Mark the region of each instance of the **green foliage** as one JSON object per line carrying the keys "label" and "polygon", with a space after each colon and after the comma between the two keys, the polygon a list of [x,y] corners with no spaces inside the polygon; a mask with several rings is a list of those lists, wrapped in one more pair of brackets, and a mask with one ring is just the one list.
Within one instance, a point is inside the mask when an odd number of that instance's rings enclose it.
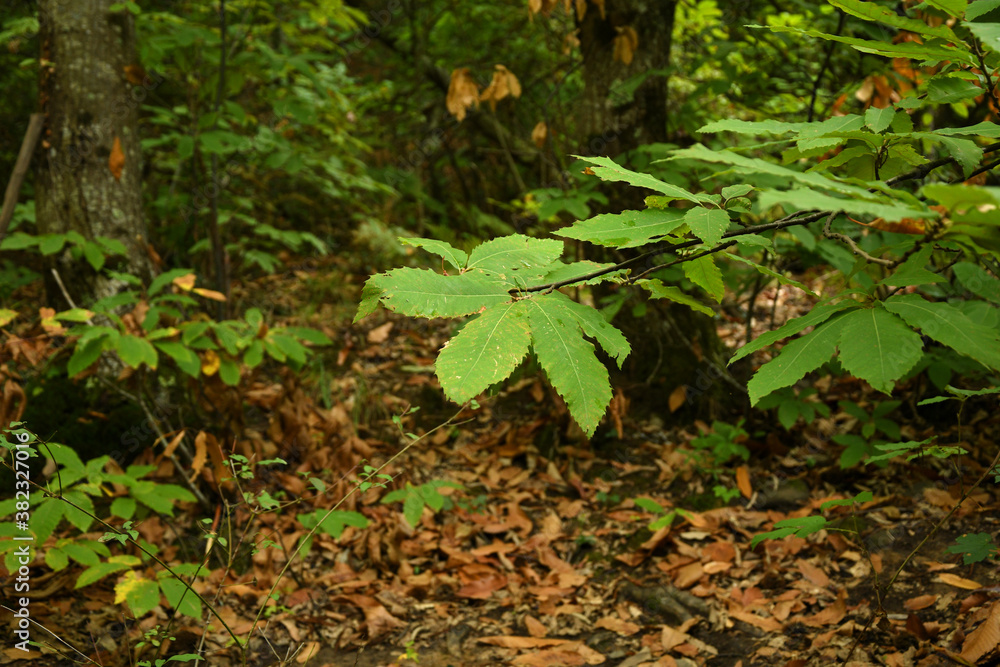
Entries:
{"label": "green foliage", "polygon": [[679,517],[685,518],[690,516],[690,512],[679,508],[674,508],[669,511],[651,498],[634,498],[635,505],[641,509],[654,514],[661,515],[648,525],[649,530],[654,531],[669,527]]}
{"label": "green foliage", "polygon": [[[795,517],[777,521],[774,525],[775,530],[755,535],[751,541],[751,548],[755,548],[762,541],[772,539],[780,539],[794,535],[800,537],[805,537],[824,529],[831,529],[828,520],[820,515],[809,515],[804,517]],[[873,500],[873,495],[870,491],[861,492],[849,499],[827,501],[821,505],[821,510],[826,510],[833,507],[848,506]]]}
{"label": "green foliage", "polygon": [[1000,558],[1000,551],[988,533],[965,534],[957,538],[956,543],[947,548],[945,552],[963,555],[963,564],[967,565],[983,561],[989,558],[996,559]]}
{"label": "green foliage", "polygon": [[[994,188],[929,182],[916,193],[896,184],[928,164],[927,149],[951,159],[966,176],[984,161],[979,140],[1000,137],[1000,126],[986,122],[966,127],[920,129],[918,109],[961,99],[969,71],[977,61],[972,24],[935,27],[866,2],[833,2],[835,6],[863,20],[920,33],[927,42],[895,44],[780,24],[769,28],[778,34],[792,32],[845,43],[863,52],[943,64],[897,105],[813,122],[722,120],[701,127],[702,134],[734,133],[739,136],[771,135],[787,146],[781,161],[742,154],[771,144],[726,149],[726,142],[709,142],[670,152],[669,161],[708,165],[722,183],[734,172],[739,181],[721,188],[721,194],[702,193],[623,166],[605,157],[581,158],[596,177],[650,191],[645,209],[597,215],[554,232],[559,236],[617,249],[640,248],[649,268],[633,279],[628,273],[634,261],[600,269],[561,261],[558,244],[518,234],[485,242],[468,255],[437,239],[405,240],[442,257],[457,273],[446,275],[420,269],[397,269],[368,279],[357,318],[373,313],[379,303],[400,313],[423,317],[458,317],[477,314],[442,351],[435,370],[448,398],[462,403],[509,376],[531,350],[585,432],[592,434],[612,394],[589,337],[620,363],[629,347],[606,322],[588,329],[564,316],[566,300],[555,289],[613,279],[638,282],[653,295],[709,313],[711,308],[656,275],[659,265],[682,263],[684,277],[718,303],[726,289],[727,263],[743,262],[784,283],[789,279],[753,260],[756,253],[782,239],[797,225],[813,231],[791,231],[843,271],[850,282],[807,314],[741,348],[731,361],[807,330],[757,371],[747,387],[753,405],[778,390],[785,390],[830,361],[888,395],[900,379],[932,365],[924,339],[946,346],[989,372],[1000,372],[1000,328],[975,321],[964,309],[941,298],[949,292],[895,293],[890,288],[950,284],[942,268],[945,258],[959,252],[965,260],[955,274],[962,287],[985,300],[985,308],[996,309],[999,281],[981,268],[1000,256],[1000,237],[993,213],[1000,204],[1000,192]],[[920,230],[917,234],[870,233],[864,238],[845,215],[881,218],[881,224],[897,222]],[[747,227],[746,216],[762,216],[774,211],[783,212],[782,225]],[[786,426],[811,412],[786,407],[781,416]],[[989,63],[999,60],[995,45],[986,43]],[[738,253],[721,252],[746,235]],[[874,453],[864,435],[864,454]],[[576,314],[591,309],[577,303]]]}
{"label": "green foliage", "polygon": [[816,400],[809,400],[818,393],[812,388],[804,388],[800,390],[795,390],[791,388],[784,388],[773,392],[760,400],[755,407],[760,410],[777,409],[778,422],[786,429],[790,431],[800,418],[807,424],[812,423],[818,413],[827,418],[830,414],[830,408],[823,403]]}
{"label": "green foliage", "polygon": [[443,480],[433,480],[424,484],[417,486],[407,483],[404,488],[394,490],[383,496],[380,502],[384,504],[403,501],[403,516],[411,527],[417,528],[424,508],[428,507],[435,513],[449,509],[453,506],[450,498],[440,493],[437,489],[446,488],[464,489],[461,484]]}

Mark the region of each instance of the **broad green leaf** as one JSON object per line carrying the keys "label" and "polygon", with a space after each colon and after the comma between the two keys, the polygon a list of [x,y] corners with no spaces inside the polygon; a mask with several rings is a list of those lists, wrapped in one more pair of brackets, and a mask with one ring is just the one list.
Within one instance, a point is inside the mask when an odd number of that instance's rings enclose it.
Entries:
{"label": "broad green leaf", "polygon": [[706,255],[682,264],[684,275],[695,284],[701,287],[719,303],[724,295],[724,285],[721,270],[716,266],[713,255]]}
{"label": "broad green leaf", "polygon": [[966,49],[939,44],[927,45],[914,42],[903,42],[896,44],[885,41],[867,40],[824,33],[814,30],[783,26],[766,26],[770,31],[803,34],[827,40],[848,44],[859,51],[889,58],[906,58],[928,63],[937,63],[943,61],[952,61],[972,66],[976,66],[974,56]]}
{"label": "broad green leaf", "polygon": [[4,308],[0,308],[0,327],[6,326],[10,322],[18,316],[18,312],[8,309]]}
{"label": "broad green leaf", "polygon": [[574,156],[596,166],[591,168],[592,172],[603,180],[608,181],[625,182],[637,187],[648,188],[675,199],[682,199],[696,203],[713,201],[709,195],[691,193],[684,189],[674,185],[666,183],[650,175],[634,172],[623,167],[607,157],[590,157]]}
{"label": "broad green leaf", "polygon": [[983,87],[974,82],[952,77],[938,76],[929,81],[927,99],[934,104],[949,104],[973,98],[983,94]]}
{"label": "broad green leaf", "polygon": [[963,23],[986,47],[996,52],[1000,52],[1000,23]]}
{"label": "broad green leaf", "polygon": [[917,138],[940,142],[968,175],[981,161],[983,157],[983,149],[970,139],[959,138],[948,136],[941,136],[941,133],[931,132],[916,132],[911,135]]}
{"label": "broad green leaf", "polygon": [[380,304],[384,291],[381,286],[384,274],[377,274],[369,277],[362,290],[361,300],[356,314],[353,321],[355,323],[375,312]]}
{"label": "broad green leaf", "polygon": [[170,606],[175,610],[192,618],[200,619],[202,610],[199,598],[186,587],[184,583],[167,572],[167,575],[160,578],[159,585]]}
{"label": "broad green leaf", "polygon": [[115,604],[127,602],[136,619],[144,616],[160,603],[160,592],[156,582],[140,576],[134,571],[130,571],[115,585]]}
{"label": "broad green leaf", "polygon": [[[731,151],[715,151],[699,144],[689,148],[673,151],[671,159],[694,159],[712,163],[728,164],[738,168],[741,173],[758,173],[776,176],[799,182],[814,187],[864,199],[870,198],[871,194],[866,189],[815,173],[804,173],[761,159],[747,157]],[[857,117],[860,123],[861,118]]]}
{"label": "broad green leaf", "polygon": [[94,316],[94,312],[83,308],[75,308],[60,312],[55,314],[55,319],[63,321],[76,322],[80,323],[89,321]]}
{"label": "broad green leaf", "polygon": [[551,300],[543,296],[526,302],[531,329],[531,339],[534,352],[552,385],[565,400],[570,413],[588,437],[592,436],[605,412],[612,396],[607,370],[596,357],[593,345],[583,339],[577,319],[566,315],[565,311],[548,307]]}
{"label": "broad green leaf", "polygon": [[383,291],[379,299],[388,309],[412,316],[432,318],[437,317],[457,317],[470,314],[508,301],[512,298],[508,293],[510,286],[498,278],[475,270],[452,276],[445,276],[429,270],[406,268],[399,268],[379,275],[375,286]]}
{"label": "broad green leaf", "polygon": [[665,286],[660,279],[644,279],[637,281],[638,285],[650,291],[651,298],[664,298],[687,306],[699,312],[701,312],[709,316],[714,316],[715,314],[713,310],[699,301],[695,298],[685,293],[675,286]]}
{"label": "broad green leaf", "polygon": [[87,586],[111,574],[124,570],[128,570],[141,564],[140,559],[134,556],[128,555],[110,556],[107,560],[106,560],[85,570],[78,578],[74,587],[78,589]]}
{"label": "broad green leaf", "polygon": [[894,109],[890,107],[880,109],[873,107],[867,110],[865,116],[866,125],[873,133],[877,134],[882,132],[890,126],[896,113]]}
{"label": "broad green leaf", "polygon": [[871,2],[864,2],[860,0],[829,0],[830,4],[852,15],[865,20],[881,23],[902,30],[932,37],[937,37],[950,42],[955,42],[959,41],[951,29],[944,24],[932,27],[923,21],[898,15],[893,9]]}
{"label": "broad green leaf", "polygon": [[741,247],[754,249],[761,247],[773,249],[773,240],[756,234],[741,234],[730,238],[734,238]]}
{"label": "broad green leaf", "polygon": [[117,342],[116,349],[122,361],[131,368],[137,368],[143,363],[147,364],[151,370],[156,370],[158,357],[156,350],[150,342],[142,338],[126,334],[121,336]]}
{"label": "broad green leaf", "polygon": [[942,282],[946,282],[946,278],[924,268],[929,261],[933,250],[932,245],[926,245],[921,250],[910,257],[882,282],[887,285],[898,287]]}
{"label": "broad green leaf", "polygon": [[975,534],[965,534],[957,538],[955,543],[946,549],[946,553],[963,554],[963,563],[967,565],[985,560],[991,556],[999,556],[997,547],[989,533],[977,533]]}
{"label": "broad green leaf", "polygon": [[751,342],[738,349],[729,362],[730,365],[747,355],[783,339],[794,335],[811,326],[817,326],[829,319],[833,315],[848,308],[858,306],[854,301],[845,300],[838,303],[813,307],[809,313],[801,317],[790,320],[777,329],[763,334]]}
{"label": "broad green leaf", "polygon": [[1000,304],[1000,280],[992,276],[979,266],[968,262],[959,262],[952,267],[956,277],[966,290],[994,303]]}
{"label": "broad green leaf", "polygon": [[858,309],[840,318],[839,359],[845,370],[853,375],[866,381],[874,388],[887,394],[891,393],[895,382],[914,366],[923,355],[921,337],[917,334],[900,319],[880,306]]}
{"label": "broad green leaf", "polygon": [[200,359],[194,351],[179,342],[167,341],[157,341],[153,343],[159,350],[173,359],[180,369],[192,377],[196,378],[200,376],[201,363]]}
{"label": "broad green leaf", "polygon": [[974,322],[960,310],[948,304],[928,301],[916,294],[891,296],[885,303],[885,309],[900,316],[911,326],[919,329],[921,333],[942,344],[995,370],[1000,370],[1000,334],[997,330]]}
{"label": "broad green leaf", "polygon": [[760,368],[747,384],[751,405],[755,405],[762,397],[778,389],[790,386],[831,359],[836,351],[836,344],[840,335],[842,316],[826,322],[809,334],[788,343],[777,357]]}
{"label": "broad green leaf", "polygon": [[961,18],[966,11],[968,0],[925,0],[926,4],[941,10],[957,18]]}
{"label": "broad green leaf", "polygon": [[694,207],[689,209],[684,213],[683,222],[687,224],[693,233],[707,245],[712,246],[717,244],[729,227],[730,219],[728,212],[721,209],[713,209],[701,207]]}
{"label": "broad green leaf", "polygon": [[721,193],[722,197],[727,200],[746,196],[756,188],[752,185],[746,184],[739,184],[722,188]]}
{"label": "broad green leaf", "polygon": [[944,135],[977,135],[992,138],[1000,138],[1000,124],[993,123],[984,121],[974,125],[964,127],[952,128],[944,128],[935,130],[935,134]]}
{"label": "broad green leaf", "polygon": [[468,260],[468,255],[464,251],[455,248],[446,242],[434,239],[414,238],[408,238],[400,237],[399,241],[405,245],[417,247],[421,247],[430,252],[441,257],[447,261],[456,269],[460,270],[464,269]]}
{"label": "broad green leaf", "polygon": [[528,321],[524,311],[527,300],[497,304],[466,324],[442,349],[436,361],[436,374],[445,393],[450,399],[458,403],[464,403],[498,382],[509,376],[525,357],[531,344]]}
{"label": "broad green leaf", "polygon": [[514,271],[525,272],[525,275],[542,275],[536,271],[541,267],[546,267],[554,262],[563,254],[563,242],[552,239],[538,239],[518,234],[491,239],[479,245],[470,253],[467,265],[467,270],[477,269],[488,272],[509,274]]}
{"label": "broad green leaf", "polygon": [[624,360],[631,351],[630,345],[624,335],[616,328],[608,322],[600,312],[593,308],[576,302],[560,292],[554,292],[541,298],[546,308],[551,307],[565,312],[576,320],[585,335],[596,340],[605,352],[615,360],[620,368]]}
{"label": "broad green leaf", "polygon": [[[966,20],[971,21],[981,16],[989,13],[996,9],[1000,8],[1000,0],[977,0],[969,3],[965,12],[965,16]],[[962,0],[950,0],[950,2],[958,3]],[[960,2],[963,6],[967,3]]]}
{"label": "broad green leaf", "polygon": [[802,283],[789,278],[767,267],[754,262],[741,256],[729,253],[723,253],[727,258],[751,266],[759,272],[775,279],[781,284],[791,285],[803,291],[812,296],[817,297],[819,296]]}
{"label": "broad green leaf", "polygon": [[577,222],[570,226],[553,232],[559,236],[586,241],[599,245],[624,248],[640,246],[649,243],[652,239],[668,234],[684,224],[684,211],[677,209],[647,209],[640,211],[627,211],[617,214],[601,214],[587,220]]}
{"label": "broad green leaf", "polygon": [[881,203],[854,198],[841,198],[810,190],[800,189],[778,191],[768,189],[760,193],[759,200],[761,207],[766,209],[778,205],[788,205],[801,210],[842,211],[855,215],[869,215],[882,218],[888,221],[897,221],[907,218],[933,218],[939,215],[933,211],[910,208],[903,204]]}
{"label": "broad green leaf", "polygon": [[846,115],[832,118],[824,121],[808,123],[791,123],[773,120],[768,120],[753,122],[734,119],[726,119],[710,123],[702,127],[698,132],[715,132],[728,131],[743,134],[778,134],[797,133],[799,138],[818,137],[834,132],[857,130],[861,129],[865,123],[860,115]]}
{"label": "broad green leaf", "polygon": [[70,359],[67,366],[67,373],[70,378],[90,367],[100,356],[104,348],[107,339],[104,336],[91,339],[83,343],[78,342]]}

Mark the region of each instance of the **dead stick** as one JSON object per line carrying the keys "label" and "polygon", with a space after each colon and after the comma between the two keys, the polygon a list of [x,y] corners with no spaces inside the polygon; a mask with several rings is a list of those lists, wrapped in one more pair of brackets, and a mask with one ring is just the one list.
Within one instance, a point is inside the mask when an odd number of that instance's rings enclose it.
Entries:
{"label": "dead stick", "polygon": [[35,113],[30,116],[29,123],[10,179],[6,190],[2,209],[0,209],[0,245],[2,243],[13,215],[19,190],[27,173],[30,161],[42,129],[44,120],[43,114]]}

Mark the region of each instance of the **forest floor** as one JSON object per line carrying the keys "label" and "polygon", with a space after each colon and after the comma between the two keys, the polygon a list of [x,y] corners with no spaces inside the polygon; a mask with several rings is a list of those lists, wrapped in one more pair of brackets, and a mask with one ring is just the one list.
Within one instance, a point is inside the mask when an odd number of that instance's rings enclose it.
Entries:
{"label": "forest floor", "polygon": [[[404,517],[404,502],[383,503],[385,488],[354,494],[339,509],[361,512],[370,525],[314,537],[309,551],[278,576],[305,530],[299,516],[331,506],[353,488],[364,462],[377,466],[402,448],[402,431],[426,432],[447,421],[458,408],[444,403],[431,370],[436,351],[450,335],[446,326],[381,314],[352,327],[323,309],[312,316],[339,344],[301,377],[253,378],[243,397],[237,451],[263,458],[282,457],[288,465],[264,468],[240,487],[222,481],[221,493],[234,501],[243,491],[295,502],[279,511],[254,515],[243,505],[214,525],[232,547],[232,557],[210,561],[211,574],[194,584],[238,636],[252,632],[248,664],[352,667],[523,665],[527,666],[710,667],[765,665],[1000,665],[1000,570],[995,559],[969,565],[949,549],[961,535],[1000,532],[1000,483],[991,476],[970,494],[997,451],[1000,412],[986,404],[966,406],[960,433],[955,418],[933,422],[898,409],[902,440],[960,442],[972,453],[959,459],[924,458],[841,469],[834,434],[859,433],[864,425],[837,405],[843,399],[869,409],[882,399],[859,382],[822,381],[816,398],[833,409],[788,431],[764,413],[732,439],[708,422],[669,426],[668,396],[657,411],[629,411],[626,396],[616,396],[609,419],[589,442],[577,435],[553,390],[531,372],[413,445],[387,468],[389,489],[419,488],[409,503],[425,504],[414,527]],[[207,626],[160,608],[135,625],[123,617],[111,576],[81,591],[73,587],[79,569],[37,572],[34,620],[102,666],[134,664],[128,656],[154,660],[155,646],[135,647],[157,625],[169,630],[161,656],[206,649],[210,665],[240,665],[227,633],[213,617]],[[198,561],[203,550],[196,509],[177,518],[150,516],[137,529],[169,561]],[[824,515],[831,523],[814,534],[750,543],[779,520]],[[83,663],[63,646],[61,659],[47,649],[32,665]],[[823,502],[851,497],[870,490],[872,500],[822,509]],[[650,530],[657,517],[649,500],[675,515],[670,525]],[[277,581],[277,592],[254,632],[254,619]],[[750,458],[724,459],[734,444],[746,448]],[[19,652],[7,647],[0,663],[20,664]],[[274,545],[252,552],[247,546],[264,538]],[[257,285],[258,294],[282,293],[271,285]],[[309,282],[296,279],[287,289],[309,289]],[[438,479],[458,486],[426,487]],[[291,295],[305,303],[316,295]],[[716,441],[695,439],[716,432]]]}

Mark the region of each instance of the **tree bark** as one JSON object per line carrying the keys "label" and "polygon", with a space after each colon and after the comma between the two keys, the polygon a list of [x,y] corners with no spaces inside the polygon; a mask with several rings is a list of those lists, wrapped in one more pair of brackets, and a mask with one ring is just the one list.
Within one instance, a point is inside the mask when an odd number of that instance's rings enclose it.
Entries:
{"label": "tree bark", "polygon": [[[146,88],[130,85],[127,76],[136,70],[134,21],[130,11],[109,12],[113,0],[38,0],[41,44],[40,107],[46,118],[41,154],[36,164],[36,221],[40,234],[77,232],[90,241],[99,235],[120,241],[126,247],[126,256],[110,263],[111,268],[147,280],[153,271],[147,250],[141,195],[141,158],[136,116]],[[127,283],[96,273],[84,259],[74,259],[68,247],[51,258],[51,266],[57,270],[71,298],[80,306],[121,291]],[[66,307],[65,297],[50,276],[46,278],[50,305]],[[118,176],[111,166],[112,153],[117,140],[125,161]]]}
{"label": "tree bark", "polygon": [[[583,97],[581,123],[586,142],[585,148],[597,155],[617,155],[641,145],[667,141],[667,81],[675,13],[677,2],[673,0],[609,0],[599,3],[589,0],[584,16],[578,22],[580,43],[583,57],[585,87]],[[638,87],[629,95],[627,84],[638,82]]]}
{"label": "tree bark", "polygon": [[[676,2],[659,0],[589,0],[584,16],[578,20],[580,44],[583,55],[585,89],[578,122],[587,141],[579,149],[585,154],[616,156],[645,144],[669,141],[667,85]],[[629,393],[640,396],[647,407],[667,416],[666,406],[670,405],[675,417],[687,421],[693,418],[711,418],[744,401],[743,394],[726,369],[725,356],[713,319],[683,306],[659,300],[644,300],[639,294],[628,300],[615,320],[634,348],[617,383],[644,387],[644,391]],[[631,50],[631,62],[622,62],[626,50]],[[628,201],[627,207],[642,206],[641,201]],[[636,39],[625,46],[619,43],[630,36]],[[670,398],[683,399],[678,406]]]}

